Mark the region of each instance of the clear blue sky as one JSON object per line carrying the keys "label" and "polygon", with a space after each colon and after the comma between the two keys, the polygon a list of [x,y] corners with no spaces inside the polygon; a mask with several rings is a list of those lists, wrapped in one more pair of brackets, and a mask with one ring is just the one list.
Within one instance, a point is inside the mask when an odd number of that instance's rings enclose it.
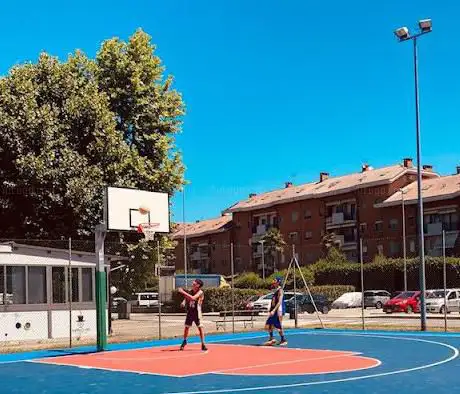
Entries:
{"label": "clear blue sky", "polygon": [[[2,22],[0,26],[0,74],[5,74],[12,65],[36,59],[40,51],[44,50],[63,59],[77,47],[93,57],[103,40],[116,35],[126,40],[139,26],[150,34],[168,71],[175,76],[175,87],[183,93],[187,108],[183,132],[176,140],[187,167],[186,177],[190,182],[186,196],[187,221],[218,216],[221,210],[251,193],[278,188],[288,179],[296,184],[316,180],[320,171],[327,171],[334,175],[357,171],[364,161],[376,167],[398,162],[405,156],[415,157],[412,51],[410,43],[398,44],[393,36],[393,30],[403,24],[415,28],[419,19],[432,17],[434,32],[422,38],[419,45],[422,149],[423,162],[444,174],[453,173],[455,166],[460,164],[460,80],[459,26],[460,2],[453,0],[438,3],[429,0],[331,1],[166,0],[16,1],[10,0],[2,3]],[[175,221],[181,221],[182,198],[176,195],[174,202]]]}

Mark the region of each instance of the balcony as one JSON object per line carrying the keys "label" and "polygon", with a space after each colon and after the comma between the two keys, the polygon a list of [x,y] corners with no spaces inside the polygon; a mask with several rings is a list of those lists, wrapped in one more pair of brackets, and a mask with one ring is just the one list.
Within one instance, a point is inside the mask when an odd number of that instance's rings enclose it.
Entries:
{"label": "balcony", "polygon": [[327,227],[331,227],[345,225],[351,225],[355,224],[356,220],[356,216],[354,215],[341,212],[337,212],[326,218],[326,225]]}
{"label": "balcony", "polygon": [[358,243],[357,237],[353,234],[338,234],[335,236],[335,240],[338,245],[342,250],[353,249],[357,247],[357,241]]}

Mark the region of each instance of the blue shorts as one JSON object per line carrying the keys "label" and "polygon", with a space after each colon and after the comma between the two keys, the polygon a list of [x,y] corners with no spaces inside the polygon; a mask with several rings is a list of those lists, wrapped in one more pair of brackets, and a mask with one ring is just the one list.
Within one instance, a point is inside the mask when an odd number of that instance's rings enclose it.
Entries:
{"label": "blue shorts", "polygon": [[269,326],[273,326],[277,329],[281,329],[282,328],[281,325],[280,317],[277,312],[274,315],[269,317],[266,322],[266,325]]}

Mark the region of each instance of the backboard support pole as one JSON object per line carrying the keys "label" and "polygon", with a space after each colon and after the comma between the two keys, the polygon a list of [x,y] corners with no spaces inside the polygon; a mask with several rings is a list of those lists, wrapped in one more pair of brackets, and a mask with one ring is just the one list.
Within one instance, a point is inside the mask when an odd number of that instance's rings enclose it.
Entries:
{"label": "backboard support pole", "polygon": [[107,275],[105,270],[104,257],[104,244],[106,233],[106,227],[105,223],[97,224],[95,231],[95,241],[96,265],[96,300],[97,334],[97,351],[103,351],[107,350],[107,316],[106,312],[107,298]]}

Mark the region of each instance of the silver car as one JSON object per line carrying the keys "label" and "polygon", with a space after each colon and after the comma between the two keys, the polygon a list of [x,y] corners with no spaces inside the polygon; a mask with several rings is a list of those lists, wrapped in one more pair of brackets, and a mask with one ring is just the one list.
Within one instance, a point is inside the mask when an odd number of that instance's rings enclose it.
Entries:
{"label": "silver car", "polygon": [[[445,307],[444,290],[439,289],[433,291],[427,296],[426,303],[426,308],[428,312],[435,313],[444,313]],[[446,313],[455,312],[460,312],[460,289],[446,289],[447,308]]]}
{"label": "silver car", "polygon": [[378,309],[381,309],[386,302],[391,299],[391,295],[388,291],[384,290],[366,290],[368,291],[364,291],[364,306],[367,307],[374,307]]}

